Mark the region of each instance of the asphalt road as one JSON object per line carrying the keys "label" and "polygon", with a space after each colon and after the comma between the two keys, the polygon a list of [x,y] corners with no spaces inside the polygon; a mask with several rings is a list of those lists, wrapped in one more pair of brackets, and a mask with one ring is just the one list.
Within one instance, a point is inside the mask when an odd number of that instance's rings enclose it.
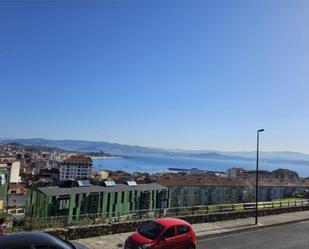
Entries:
{"label": "asphalt road", "polygon": [[309,222],[301,222],[292,224],[267,228],[263,228],[259,230],[245,232],[212,238],[200,241],[198,244],[197,249],[260,249],[303,249],[309,249]]}

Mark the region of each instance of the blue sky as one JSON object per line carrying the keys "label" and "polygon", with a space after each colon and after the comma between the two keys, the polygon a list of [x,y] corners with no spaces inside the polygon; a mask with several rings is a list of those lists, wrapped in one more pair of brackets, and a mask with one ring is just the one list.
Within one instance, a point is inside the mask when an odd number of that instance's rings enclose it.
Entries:
{"label": "blue sky", "polygon": [[161,147],[190,149],[255,150],[255,131],[259,128],[266,128],[262,142],[263,150],[291,150],[309,153],[309,3],[301,2],[259,2],[159,2],[67,2],[0,2],[0,75],[1,107],[0,137],[34,137],[96,140]]}

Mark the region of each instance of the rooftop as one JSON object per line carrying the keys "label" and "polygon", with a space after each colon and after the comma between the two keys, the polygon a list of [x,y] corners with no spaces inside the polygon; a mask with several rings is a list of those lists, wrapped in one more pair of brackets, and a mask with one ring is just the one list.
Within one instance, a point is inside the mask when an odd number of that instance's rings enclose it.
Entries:
{"label": "rooftop", "polygon": [[165,186],[230,186],[228,187],[233,186],[244,187],[249,185],[246,181],[240,179],[225,177],[214,176],[200,175],[175,175],[167,174],[165,175],[160,175],[157,179],[159,183]]}
{"label": "rooftop", "polygon": [[60,188],[59,186],[39,187],[38,189],[44,194],[48,196],[56,196],[63,195],[76,194],[85,193],[106,192],[116,192],[132,190],[146,191],[157,190],[163,190],[168,188],[156,183],[151,183],[149,184],[141,184],[134,186],[130,186],[123,184],[118,184],[114,186],[111,186],[107,187],[98,185],[94,185],[83,187],[76,187]]}
{"label": "rooftop", "polygon": [[62,164],[92,164],[92,159],[90,157],[81,155],[77,155],[79,156],[72,156],[69,158],[63,161]]}
{"label": "rooftop", "polygon": [[259,186],[262,187],[308,187],[309,189],[309,179],[297,179],[293,180],[289,179],[276,179],[272,178],[274,179],[259,179]]}

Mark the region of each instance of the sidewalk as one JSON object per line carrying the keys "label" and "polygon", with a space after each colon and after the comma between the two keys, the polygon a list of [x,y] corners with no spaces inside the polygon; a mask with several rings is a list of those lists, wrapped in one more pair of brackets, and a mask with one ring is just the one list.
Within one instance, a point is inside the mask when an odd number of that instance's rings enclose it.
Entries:
{"label": "sidewalk", "polygon": [[[297,222],[307,220],[309,220],[309,211],[304,211],[300,212],[287,213],[278,215],[274,215],[259,217],[259,225],[254,225],[255,220],[254,217],[242,219],[233,220],[225,221],[221,221],[209,223],[193,224],[193,227],[196,233],[197,239],[199,240],[211,237],[232,233],[257,229],[270,226],[280,225],[288,223]],[[117,234],[76,240],[74,241],[86,246],[90,249],[99,249],[103,248],[108,249],[116,249],[123,248],[124,240],[132,233],[120,233],[122,234]]]}

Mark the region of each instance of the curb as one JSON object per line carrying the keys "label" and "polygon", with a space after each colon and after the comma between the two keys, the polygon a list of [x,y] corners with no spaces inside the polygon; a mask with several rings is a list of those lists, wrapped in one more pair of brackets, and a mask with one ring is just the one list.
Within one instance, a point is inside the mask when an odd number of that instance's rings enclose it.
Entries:
{"label": "curb", "polygon": [[[308,221],[309,219],[309,218],[305,218],[303,219],[295,220],[279,223],[272,224],[266,225],[253,225],[253,227],[242,228],[224,232],[218,233],[208,234],[210,235],[205,234],[201,235],[197,235],[196,238],[198,240],[205,240],[211,238],[219,237],[227,235],[230,235],[247,231],[253,231],[267,228],[285,225],[301,222]],[[207,233],[207,231],[204,232]]]}

